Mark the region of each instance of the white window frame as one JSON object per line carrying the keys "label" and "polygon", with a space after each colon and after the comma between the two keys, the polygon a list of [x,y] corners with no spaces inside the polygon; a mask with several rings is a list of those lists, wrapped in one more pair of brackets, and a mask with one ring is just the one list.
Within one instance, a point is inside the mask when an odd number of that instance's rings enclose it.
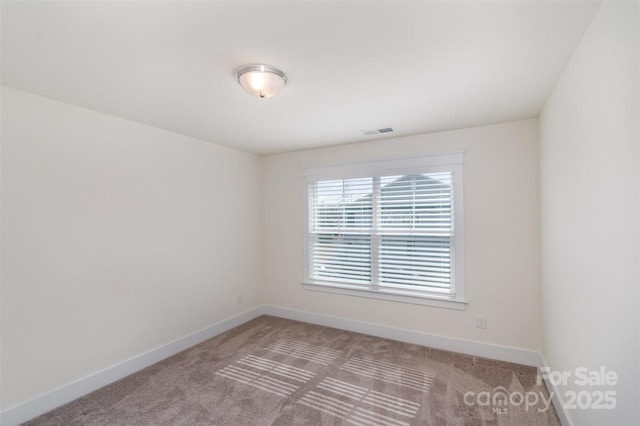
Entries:
{"label": "white window frame", "polygon": [[[464,241],[463,152],[444,154],[393,160],[308,168],[303,169],[304,182],[305,248],[305,266],[303,288],[308,290],[334,293],[440,307],[463,310],[467,304],[464,271]],[[309,183],[319,180],[348,179],[387,175],[400,175],[445,172],[452,171],[453,199],[453,217],[454,237],[452,245],[452,293],[445,295],[426,291],[416,291],[395,289],[373,285],[348,284],[339,282],[312,280],[311,275],[309,204]]]}

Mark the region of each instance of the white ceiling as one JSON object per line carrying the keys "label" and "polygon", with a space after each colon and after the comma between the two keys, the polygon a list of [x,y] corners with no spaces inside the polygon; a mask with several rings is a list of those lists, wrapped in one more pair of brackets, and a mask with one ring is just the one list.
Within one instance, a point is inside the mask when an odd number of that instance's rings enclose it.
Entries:
{"label": "white ceiling", "polygon": [[[263,154],[374,139],[382,136],[363,136],[360,130],[391,126],[397,128],[396,136],[475,126],[537,116],[600,3],[578,1],[446,2],[359,1],[355,2],[282,2],[144,1],[140,2],[82,1],[2,2],[2,84],[15,88],[194,137],[259,154]],[[279,96],[263,100],[249,96],[236,82],[233,71],[250,62],[277,66],[288,74],[288,85]]]}

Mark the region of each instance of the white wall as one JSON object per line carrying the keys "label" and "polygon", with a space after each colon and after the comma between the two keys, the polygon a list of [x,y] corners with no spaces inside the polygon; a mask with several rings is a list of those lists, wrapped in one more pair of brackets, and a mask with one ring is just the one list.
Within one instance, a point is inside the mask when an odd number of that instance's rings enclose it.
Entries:
{"label": "white wall", "polygon": [[[6,408],[259,305],[258,285],[261,273],[259,157],[11,89],[2,88],[2,408]],[[236,294],[244,292],[244,305],[236,304]]]}
{"label": "white wall", "polygon": [[[617,391],[617,408],[613,410],[572,410],[568,413],[576,424],[640,425],[638,408],[640,399],[638,362],[640,357],[638,337],[639,318],[638,229],[639,217],[638,196],[639,170],[638,107],[639,85],[638,2],[604,2],[601,6],[545,106],[540,118],[541,146],[541,261],[543,337],[543,354],[552,370],[575,372],[577,367],[600,368],[616,371],[619,377],[618,386],[605,388]],[[590,392],[593,388],[576,386],[571,378],[567,387],[559,387],[562,393],[568,390]]]}
{"label": "white wall", "polygon": [[[263,298],[265,303],[320,314],[462,339],[466,339],[536,351],[540,350],[540,301],[538,277],[538,145],[537,120],[533,119],[470,129],[385,140],[268,156],[264,158],[262,183],[264,214],[264,264],[265,272]],[[464,180],[466,281],[470,303],[464,311],[309,291],[301,288],[304,271],[304,224],[302,167],[407,157],[450,152],[465,150]],[[480,314],[487,316],[488,326],[486,330],[476,329],[475,317]]]}

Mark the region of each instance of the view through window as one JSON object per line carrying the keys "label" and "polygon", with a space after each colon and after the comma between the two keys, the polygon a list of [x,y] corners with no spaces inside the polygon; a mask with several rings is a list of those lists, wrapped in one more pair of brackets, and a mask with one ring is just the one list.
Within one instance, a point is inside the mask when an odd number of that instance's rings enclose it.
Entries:
{"label": "view through window", "polygon": [[337,176],[310,175],[307,180],[308,214],[307,254],[308,264],[307,282],[362,290],[455,300],[461,300],[463,292],[459,261],[463,256],[455,250],[462,247],[462,232],[456,225],[460,223],[462,209],[456,209],[456,203],[461,201],[461,197],[456,197],[456,191],[461,191],[461,165],[431,167],[425,166],[422,172],[411,170],[406,173],[384,173],[391,164],[384,163],[367,172],[370,176],[340,177],[340,171],[349,175],[349,167],[343,167],[335,171]]}

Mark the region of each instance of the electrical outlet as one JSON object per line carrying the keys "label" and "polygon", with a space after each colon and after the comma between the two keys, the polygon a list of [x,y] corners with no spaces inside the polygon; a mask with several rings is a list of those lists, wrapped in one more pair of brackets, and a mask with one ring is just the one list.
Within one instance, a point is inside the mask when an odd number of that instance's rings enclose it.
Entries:
{"label": "electrical outlet", "polygon": [[476,318],[476,325],[478,329],[486,329],[487,327],[487,321],[486,316],[482,315],[478,315]]}
{"label": "electrical outlet", "polygon": [[237,295],[237,304],[242,304],[243,302],[243,295],[242,293]]}

